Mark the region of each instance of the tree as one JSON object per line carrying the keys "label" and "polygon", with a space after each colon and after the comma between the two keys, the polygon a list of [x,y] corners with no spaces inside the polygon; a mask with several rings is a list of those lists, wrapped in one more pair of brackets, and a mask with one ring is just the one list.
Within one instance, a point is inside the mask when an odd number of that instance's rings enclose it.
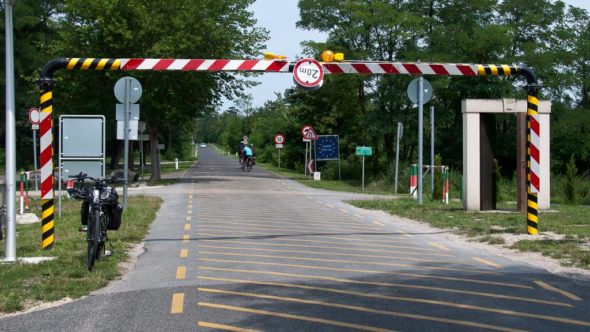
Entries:
{"label": "tree", "polygon": [[[63,17],[59,17],[60,39],[55,45],[55,53],[79,55],[81,49],[85,55],[96,57],[145,58],[239,58],[256,56],[266,38],[266,31],[255,26],[256,21],[247,9],[254,0],[214,0],[188,1],[182,0],[150,1],[132,0],[124,1],[98,0],[90,2],[82,0],[71,0],[66,3]],[[150,139],[152,162],[152,179],[159,179],[158,139],[180,135],[189,136],[192,120],[196,117],[213,111],[223,95],[231,98],[250,83],[233,75],[210,73],[172,72],[134,72],[133,76],[137,77],[142,84],[144,93],[141,101],[141,117],[146,120]],[[103,113],[104,105],[113,105],[112,88],[115,79],[125,74],[119,73],[78,74],[65,72],[60,74],[61,79],[68,82],[65,98],[72,102],[62,106],[64,112],[82,111]]]}

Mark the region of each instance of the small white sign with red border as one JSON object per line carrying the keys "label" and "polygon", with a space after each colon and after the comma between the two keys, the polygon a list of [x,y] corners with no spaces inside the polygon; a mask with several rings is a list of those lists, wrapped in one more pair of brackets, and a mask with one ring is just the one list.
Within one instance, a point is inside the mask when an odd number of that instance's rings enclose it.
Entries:
{"label": "small white sign with red border", "polygon": [[29,120],[32,125],[38,125],[40,122],[40,113],[38,109],[36,108],[30,108],[28,114]]}
{"label": "small white sign with red border", "polygon": [[278,134],[274,136],[274,143],[277,144],[283,144],[285,140],[285,138],[282,134]]}
{"label": "small white sign with red border", "polygon": [[307,88],[315,88],[320,86],[323,82],[324,73],[322,65],[317,61],[313,59],[309,58],[305,58],[298,61],[295,65],[293,71],[294,79],[296,83],[302,87]]}

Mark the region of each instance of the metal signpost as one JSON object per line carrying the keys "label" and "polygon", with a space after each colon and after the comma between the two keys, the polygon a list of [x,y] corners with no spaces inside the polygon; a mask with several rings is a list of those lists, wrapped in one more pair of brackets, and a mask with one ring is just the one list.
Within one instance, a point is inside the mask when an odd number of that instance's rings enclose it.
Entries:
{"label": "metal signpost", "polygon": [[29,120],[32,126],[33,138],[33,145],[34,177],[35,191],[39,190],[38,189],[38,185],[37,164],[37,140],[36,133],[39,128],[40,116],[40,111],[36,108],[30,108],[29,111]]}
{"label": "metal signpost", "polygon": [[430,106],[430,112],[431,120],[430,118],[431,126],[431,161],[430,165],[431,185],[431,190],[430,194],[432,199],[434,198],[434,168],[435,164],[434,157],[435,157],[434,152],[434,146],[435,140],[434,136],[435,132],[434,119],[434,106]]}
{"label": "metal signpost", "polygon": [[134,132],[137,136],[137,124],[139,117],[139,105],[136,107],[132,105],[139,100],[142,94],[142,87],[138,80],[130,76],[126,76],[117,81],[114,88],[114,93],[118,101],[124,104],[124,171],[124,181],[125,179],[123,194],[123,209],[126,209],[127,205],[128,177],[128,164],[129,160],[128,156],[129,152],[129,127],[132,109],[137,109],[137,120],[133,121],[135,125]]}
{"label": "metal signpost", "polygon": [[362,146],[356,148],[356,155],[358,155],[362,156],[362,190],[364,190],[365,176],[365,156],[371,156],[372,154],[372,147],[368,147]]}
{"label": "metal signpost", "polygon": [[423,180],[423,104],[431,100],[433,92],[431,84],[420,76],[410,82],[407,89],[407,93],[409,98],[413,103],[418,105],[419,124],[418,129],[418,203],[422,206]]}
{"label": "metal signpost", "polygon": [[281,161],[281,150],[283,147],[284,142],[285,138],[282,134],[278,134],[274,136],[274,139],[275,147],[278,151],[278,168],[280,168],[280,163],[281,165],[280,159]]}
{"label": "metal signpost", "polygon": [[400,140],[402,139],[403,133],[403,124],[400,122],[398,122],[397,129],[396,150],[396,155],[395,174],[394,189],[394,193],[397,194],[398,184],[398,177],[399,157],[399,150]]}
{"label": "metal signpost", "polygon": [[[138,124],[138,129],[140,133],[139,139],[140,141],[140,173],[142,181],[143,181],[144,175],[144,155],[143,151],[144,133],[146,128],[146,124],[145,121],[139,121]],[[195,144],[193,141],[192,143],[192,147],[194,150],[194,146]]]}

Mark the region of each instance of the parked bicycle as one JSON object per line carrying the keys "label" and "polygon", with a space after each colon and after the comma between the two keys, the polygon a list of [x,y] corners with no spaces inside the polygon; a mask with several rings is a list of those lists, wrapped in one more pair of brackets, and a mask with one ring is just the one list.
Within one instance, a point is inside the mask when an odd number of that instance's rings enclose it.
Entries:
{"label": "parked bicycle", "polygon": [[[75,179],[74,187],[66,189],[70,196],[76,199],[82,200],[81,213],[81,231],[86,231],[87,250],[86,263],[88,270],[91,271],[94,265],[96,259],[100,259],[101,254],[107,254],[105,246],[108,241],[107,230],[118,230],[121,224],[121,218],[122,208],[118,201],[118,195],[115,189],[108,185],[114,183],[125,183],[124,179],[114,178],[93,178],[82,172],[77,175],[68,177]],[[90,187],[84,186],[87,180],[93,185]]]}

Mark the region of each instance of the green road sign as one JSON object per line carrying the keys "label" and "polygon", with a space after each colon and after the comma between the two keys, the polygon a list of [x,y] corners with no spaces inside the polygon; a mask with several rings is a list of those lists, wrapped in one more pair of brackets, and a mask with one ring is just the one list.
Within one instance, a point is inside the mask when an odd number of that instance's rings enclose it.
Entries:
{"label": "green road sign", "polygon": [[372,147],[368,147],[362,146],[356,148],[356,155],[363,156],[371,156],[372,154]]}

